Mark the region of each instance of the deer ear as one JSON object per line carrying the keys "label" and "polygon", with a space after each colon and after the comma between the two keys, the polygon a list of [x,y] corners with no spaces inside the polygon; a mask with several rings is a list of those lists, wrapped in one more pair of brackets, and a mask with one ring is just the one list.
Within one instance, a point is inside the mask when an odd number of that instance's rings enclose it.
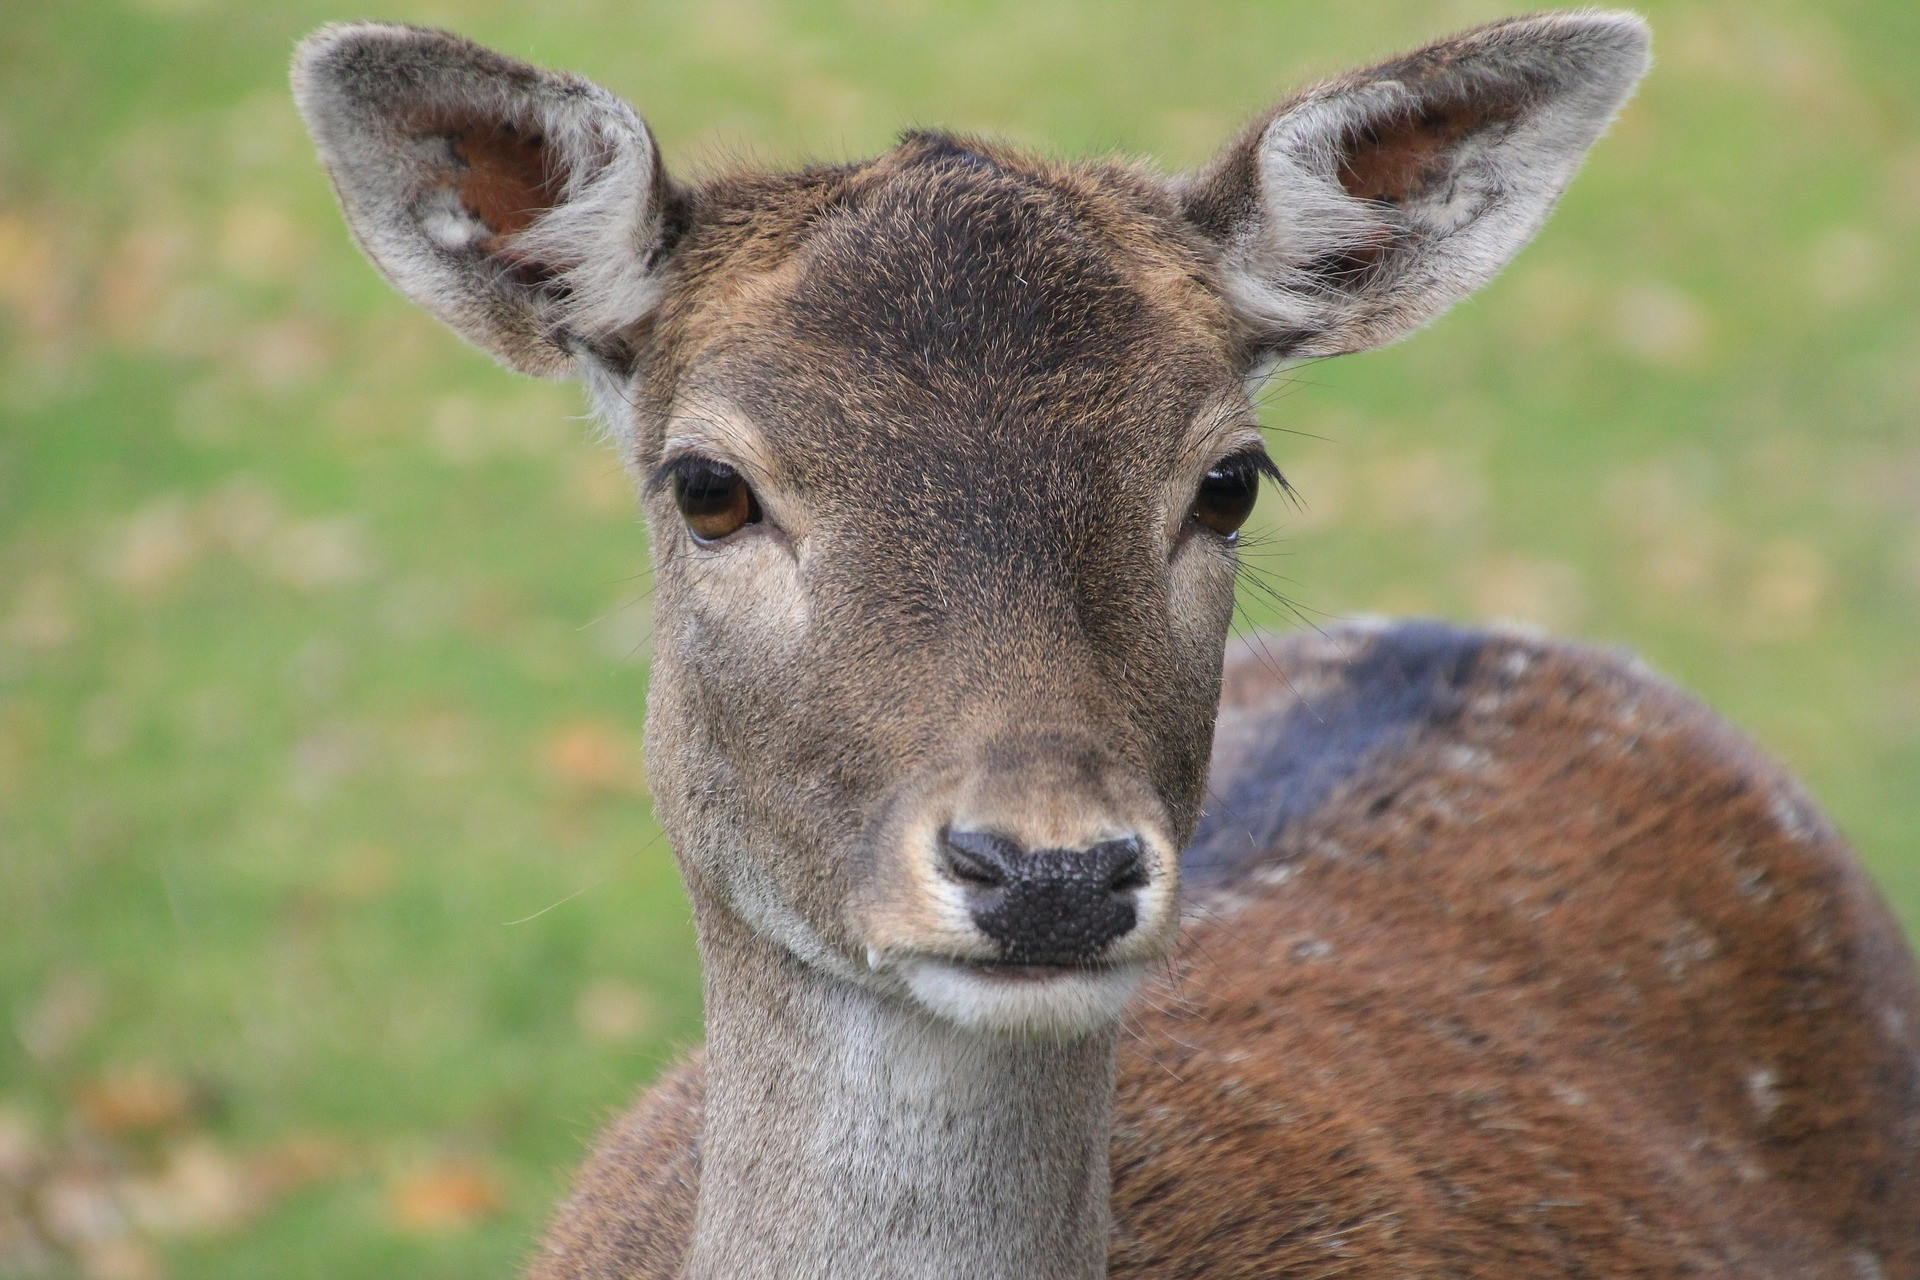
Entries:
{"label": "deer ear", "polygon": [[1636,14],[1576,11],[1500,22],[1309,90],[1256,122],[1205,170],[1180,184],[1180,194],[1188,219],[1218,248],[1221,285],[1248,334],[1250,369],[1281,359],[1331,355],[1374,347],[1402,337],[1489,280],[1532,238],[1594,144],[1649,67],[1649,31]]}
{"label": "deer ear", "polygon": [[519,371],[551,376],[574,371],[581,357],[624,368],[632,359],[621,336],[655,305],[676,195],[664,175],[653,139],[639,116],[616,97],[579,77],[542,71],[444,32],[397,25],[357,24],[324,28],[301,44],[293,68],[294,96],[333,181],[351,231],[363,250],[399,289],[465,337]]}

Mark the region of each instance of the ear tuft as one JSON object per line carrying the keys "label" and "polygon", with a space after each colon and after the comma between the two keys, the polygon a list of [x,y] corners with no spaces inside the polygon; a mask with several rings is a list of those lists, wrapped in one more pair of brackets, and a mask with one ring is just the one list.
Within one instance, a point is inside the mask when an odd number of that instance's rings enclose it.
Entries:
{"label": "ear tuft", "polygon": [[1220,246],[1221,285],[1249,332],[1249,364],[1354,351],[1394,340],[1434,317],[1497,273],[1537,231],[1584,158],[1648,68],[1650,36],[1645,22],[1633,14],[1575,10],[1497,23],[1309,90],[1265,116],[1180,191],[1190,222]]}
{"label": "ear tuft", "polygon": [[620,360],[622,332],[642,319],[655,302],[672,193],[646,125],[620,100],[582,78],[540,70],[445,32],[410,26],[364,23],[326,27],[301,44],[292,67],[294,96],[333,181],[351,230],[364,251],[399,288],[469,339],[521,371],[550,375],[569,372],[580,357]]}

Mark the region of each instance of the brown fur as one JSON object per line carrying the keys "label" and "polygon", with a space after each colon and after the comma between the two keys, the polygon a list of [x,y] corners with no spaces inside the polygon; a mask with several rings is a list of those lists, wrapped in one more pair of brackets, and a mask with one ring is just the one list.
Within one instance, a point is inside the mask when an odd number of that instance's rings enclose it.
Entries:
{"label": "brown fur", "polygon": [[1448,154],[1462,139],[1499,123],[1501,117],[1461,104],[1443,104],[1423,113],[1385,122],[1370,128],[1370,147],[1351,149],[1339,168],[1340,184],[1355,198],[1397,204],[1425,193],[1445,176]]}
{"label": "brown fur", "polygon": [[505,125],[494,128],[476,127],[454,134],[453,151],[466,168],[457,186],[462,200],[495,234],[487,246],[490,253],[506,250],[509,237],[524,231],[556,204],[562,177],[551,168],[540,137]]}
{"label": "brown fur", "polygon": [[[1400,752],[1374,761],[1221,884],[1197,890],[1173,972],[1138,998],[1123,1045],[1113,1149],[1112,1277],[1784,1277],[1920,1277],[1920,984],[1901,933],[1848,851],[1788,776],[1701,706],[1629,661],[1602,651],[1500,635],[1479,653],[1458,715],[1422,725]],[[663,1280],[676,1274],[697,1188],[702,1064],[692,1058],[609,1129],[531,1269],[532,1280]],[[1243,646],[1228,665],[1212,793],[1259,767],[1262,737],[1294,708],[1334,695],[1377,635],[1345,630]]]}

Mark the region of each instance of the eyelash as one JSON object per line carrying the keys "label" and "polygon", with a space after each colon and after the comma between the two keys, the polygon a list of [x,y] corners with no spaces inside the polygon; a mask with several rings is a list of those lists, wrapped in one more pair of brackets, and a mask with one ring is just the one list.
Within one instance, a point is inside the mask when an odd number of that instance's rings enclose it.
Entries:
{"label": "eyelash", "polygon": [[663,462],[646,485],[650,494],[663,488],[669,489],[691,537],[701,546],[712,546],[723,542],[750,525],[761,523],[765,517],[751,485],[739,470],[727,463],[700,455],[687,454]]}
{"label": "eyelash", "polygon": [[1240,529],[1251,515],[1259,496],[1261,477],[1267,477],[1284,489],[1287,481],[1265,451],[1257,446],[1250,446],[1220,459],[1208,471],[1196,487],[1187,516],[1188,521],[1203,527],[1230,544],[1238,542]]}

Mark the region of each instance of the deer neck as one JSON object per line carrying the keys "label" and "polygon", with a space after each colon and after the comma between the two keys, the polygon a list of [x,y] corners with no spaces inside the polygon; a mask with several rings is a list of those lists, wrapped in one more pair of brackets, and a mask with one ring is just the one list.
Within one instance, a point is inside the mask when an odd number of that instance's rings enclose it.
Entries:
{"label": "deer neck", "polygon": [[789,1280],[796,1276],[891,1280],[1002,1276],[1034,1280],[1100,1280],[1106,1270],[1109,1189],[1108,1157],[1117,1030],[1062,1042],[1017,1041],[962,1032],[907,1004],[814,969],[752,933],[728,912],[701,912],[702,948],[706,964],[708,1089],[696,1223],[685,1280]]}

